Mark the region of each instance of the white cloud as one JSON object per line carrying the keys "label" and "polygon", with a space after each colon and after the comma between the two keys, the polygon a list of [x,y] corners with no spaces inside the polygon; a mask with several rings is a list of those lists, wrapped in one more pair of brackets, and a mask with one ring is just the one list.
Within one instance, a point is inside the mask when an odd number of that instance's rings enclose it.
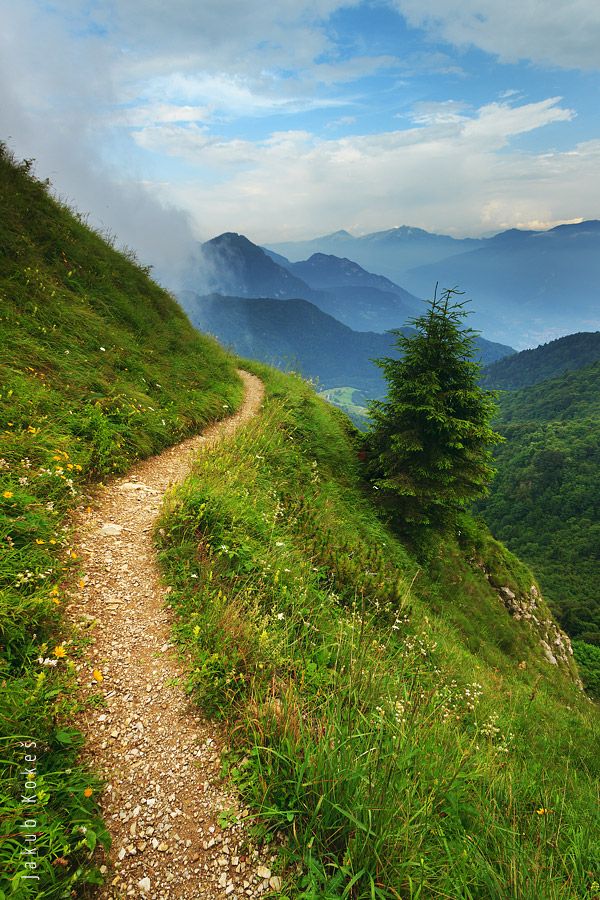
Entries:
{"label": "white cloud", "polygon": [[[345,105],[349,101],[332,98],[321,98],[314,95],[297,92],[298,84],[286,83],[275,77],[260,80],[224,73],[201,72],[190,74],[176,73],[150,80],[141,89],[137,102],[143,105],[148,99],[151,109],[160,105],[160,101],[166,101],[172,105],[187,102],[191,104],[199,103],[206,114],[203,118],[219,118],[256,117],[278,113],[291,114],[315,109]],[[166,121],[157,117],[155,122]]]}
{"label": "white cloud", "polygon": [[556,98],[515,108],[495,103],[484,106],[474,114],[447,123],[436,120],[419,128],[326,141],[301,130],[279,133],[262,142],[214,140],[196,128],[156,128],[151,134],[154,150],[184,155],[189,164],[195,161],[202,173],[196,181],[162,188],[163,196],[189,210],[204,239],[226,230],[242,231],[254,240],[263,241],[305,237],[330,230],[359,228],[364,232],[394,226],[398,221],[460,235],[477,234],[536,220],[555,221],[596,216],[600,203],[600,140],[583,143],[571,151],[534,154],[507,149],[511,138],[535,128],[571,117],[571,111],[560,106]]}
{"label": "white cloud", "polygon": [[391,4],[404,15],[410,25],[425,29],[434,37],[458,46],[474,46],[496,55],[505,62],[524,60],[568,68],[600,69],[600,3],[596,0],[472,0],[390,0]]}
{"label": "white cloud", "polygon": [[163,0],[107,0],[101,3],[83,5],[81,0],[54,0],[52,6],[57,13],[78,23],[80,29],[103,29],[112,43],[127,50],[122,62],[124,67],[145,75],[173,70],[224,69],[239,73],[258,73],[273,66],[296,67],[309,64],[331,47],[323,26],[331,14],[339,8],[356,5],[359,0],[278,0],[276,5],[257,0],[172,0],[166,6]]}
{"label": "white cloud", "polygon": [[101,154],[115,153],[104,127],[120,97],[109,76],[113,53],[99,40],[73,42],[55,19],[40,14],[36,5],[25,0],[7,8],[0,34],[0,138],[6,141],[18,156],[35,158],[39,177],[50,178],[57,194],[85,214],[90,213],[90,224],[118,237],[118,241],[138,250],[144,262],[164,267],[181,256],[194,240],[188,213],[159,200],[144,186],[133,164],[125,156],[117,172],[106,163]]}

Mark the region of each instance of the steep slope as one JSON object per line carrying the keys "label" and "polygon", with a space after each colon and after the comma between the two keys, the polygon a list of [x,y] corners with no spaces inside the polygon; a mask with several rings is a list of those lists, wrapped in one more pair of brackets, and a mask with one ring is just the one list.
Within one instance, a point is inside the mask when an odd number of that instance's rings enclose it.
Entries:
{"label": "steep slope", "polygon": [[[107,835],[97,815],[98,778],[75,761],[80,740],[71,726],[76,702],[71,687],[84,637],[71,634],[59,613],[81,589],[79,563],[65,515],[74,504],[84,501],[89,483],[125,470],[135,458],[147,456],[202,428],[239,402],[242,390],[232,361],[214,341],[196,333],[172,297],[155,285],[139,267],[112,248],[66,208],[49,197],[46,186],[31,178],[29,163],[17,164],[0,148],[0,636],[0,726],[3,751],[1,760],[0,889],[8,897],[66,896],[100,877],[91,860],[96,843],[107,843]],[[30,891],[19,875],[26,874],[22,829],[28,811],[36,822],[35,869]],[[24,789],[23,765],[35,761],[37,792]]]}
{"label": "steep slope", "polygon": [[568,640],[554,626],[529,571],[466,516],[459,542],[448,537],[421,562],[381,523],[361,482],[360,462],[347,420],[315,397],[301,380],[256,366],[267,386],[266,412],[219,455],[202,454],[191,477],[172,497],[157,533],[166,574],[173,588],[169,598],[179,619],[178,640],[191,661],[188,689],[201,706],[224,719],[233,735],[229,767],[252,811],[287,844],[277,864],[277,886],[288,897],[396,897],[575,898],[592,896],[597,812],[595,791],[597,713],[573,684]]}
{"label": "steep slope", "polygon": [[600,305],[598,301],[598,285],[600,281],[600,221],[591,221],[573,225],[558,226],[546,232],[508,231],[488,240],[481,248],[412,270],[404,275],[403,282],[407,288],[419,294],[437,282],[443,285],[457,285],[474,299],[474,325],[491,338],[513,344],[519,348],[535,345],[552,338],[577,331],[587,331],[600,328]]}
{"label": "steep slope", "polygon": [[192,268],[185,276],[185,289],[197,293],[199,283],[203,288],[202,293],[217,292],[242,297],[271,297],[281,299],[303,298],[313,300],[318,296],[301,278],[295,276],[285,267],[275,262],[259,247],[242,235],[234,233],[224,233],[201,245],[197,271]]}
{"label": "steep slope", "polygon": [[[160,548],[190,695],[222,720],[233,746],[227,766],[269,848],[269,869],[258,866],[259,889],[293,897],[459,896],[553,900],[595,896],[597,713],[578,692],[568,641],[553,622],[529,571],[467,517],[458,542],[449,538],[418,560],[382,523],[362,481],[356,436],[346,418],[318,399],[303,381],[253,364],[267,386],[267,409],[218,453],[202,453],[191,479],[170,494],[154,538]],[[0,718],[2,733],[0,890],[9,897],[90,896],[104,875],[94,864],[96,847],[109,841],[98,814],[99,779],[77,761],[80,738],[72,725],[79,704],[72,690],[75,674],[90,686],[86,714],[100,718],[108,679],[88,662],[95,625],[69,632],[61,607],[77,608],[95,589],[96,574],[86,582],[65,515],[77,502],[88,517],[88,491],[96,484],[238,406],[242,391],[231,359],[211,340],[195,333],[172,299],[60,205],[20,166],[0,153],[1,408],[0,499],[2,556]],[[204,872],[174,871],[178,857],[148,829],[142,842],[135,818],[148,823],[154,800],[176,845],[185,844],[169,794],[114,811],[135,842],[119,849],[136,861],[146,839],[168,857],[159,891],[164,898],[211,896]],[[234,808],[225,808],[204,849],[224,848],[216,863],[243,871],[253,859],[226,853],[238,828]],[[20,828],[31,811],[36,879],[32,887],[12,878],[24,858]],[[123,554],[108,550],[91,561],[93,574],[109,563],[130,566]],[[188,810],[204,819],[206,786],[187,796]],[[124,626],[144,640],[137,596]],[[113,894],[148,894],[146,878],[136,884],[106,887]],[[110,727],[142,772],[149,762]],[[120,637],[106,633],[115,651],[108,664],[121,670]],[[184,789],[187,758],[170,760],[166,781],[180,764]],[[140,735],[139,723],[128,713],[122,726]],[[170,888],[168,873],[187,886]],[[152,619],[147,645],[158,639]],[[144,686],[152,706],[153,679]],[[178,742],[188,755],[187,733]],[[115,606],[115,596],[95,600]],[[126,675],[119,686],[127,699]]]}
{"label": "steep slope", "polygon": [[485,518],[495,535],[534,567],[562,625],[572,635],[600,645],[600,601],[598,597],[600,566],[598,551],[600,540],[600,489],[597,481],[600,461],[600,365],[599,361],[592,365],[502,396],[497,427],[507,441],[497,449],[498,474],[493,484],[490,496],[482,507]]}
{"label": "steep slope", "polygon": [[582,332],[564,337],[538,347],[507,356],[487,366],[483,372],[481,380],[482,385],[489,389],[512,390],[533,385],[550,378],[559,376],[568,371],[574,371],[591,364],[600,359],[600,332]]}

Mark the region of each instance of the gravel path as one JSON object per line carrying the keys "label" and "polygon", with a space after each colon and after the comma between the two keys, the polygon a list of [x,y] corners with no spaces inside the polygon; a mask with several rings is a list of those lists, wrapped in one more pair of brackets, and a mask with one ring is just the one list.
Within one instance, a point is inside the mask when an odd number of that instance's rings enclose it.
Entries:
{"label": "gravel path", "polygon": [[166,488],[186,476],[195,453],[231,434],[258,411],[264,394],[261,381],[242,371],[246,392],[244,404],[236,414],[162,454],[137,464],[127,476],[99,489],[88,507],[76,514],[77,541],[85,575],[81,594],[68,606],[67,615],[91,638],[79,675],[86,696],[102,694],[104,703],[88,707],[80,724],[87,736],[87,754],[94,768],[106,778],[107,786],[100,803],[113,840],[106,886],[99,890],[99,898],[231,898],[257,897],[266,891],[279,889],[279,879],[270,872],[270,861],[247,849],[244,821],[248,814],[219,779],[220,752],[224,734],[190,705],[179,683],[184,673],[170,642],[171,612],[163,605],[167,591],[160,579],[152,541],[152,528]]}

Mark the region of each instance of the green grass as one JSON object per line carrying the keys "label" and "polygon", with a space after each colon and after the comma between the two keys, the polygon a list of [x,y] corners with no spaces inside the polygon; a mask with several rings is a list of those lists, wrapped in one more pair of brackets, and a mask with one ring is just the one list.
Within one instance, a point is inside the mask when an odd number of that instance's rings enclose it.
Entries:
{"label": "green grass", "polygon": [[[70,633],[60,614],[63,605],[78,590],[79,568],[66,517],[73,505],[84,501],[88,485],[126,470],[135,459],[157,452],[219,417],[239,402],[242,392],[232,359],[214,342],[194,331],[173,299],[152,282],[134,261],[119,253],[48,195],[46,187],[31,177],[28,164],[18,165],[0,148],[0,804],[0,897],[64,897],[100,877],[92,861],[95,845],[109,839],[96,813],[97,779],[77,762],[80,739],[68,725],[75,711],[74,672],[79,663],[81,637]],[[36,775],[24,802],[24,742],[34,742]],[[41,880],[23,880],[27,858],[38,866],[29,872]],[[35,819],[35,830],[22,827],[27,819]],[[36,849],[35,855],[23,853],[28,846]],[[23,835],[36,835],[28,844]]]}
{"label": "green grass", "polygon": [[201,454],[193,475],[169,496],[157,536],[165,576],[174,589],[169,597],[177,614],[176,634],[191,660],[187,690],[207,712],[225,720],[232,740],[227,768],[255,813],[263,836],[286,838],[279,862],[288,898],[477,898],[481,900],[590,898],[598,892],[598,714],[574,684],[572,666],[550,666],[541,653],[538,634],[525,622],[513,621],[497,597],[499,585],[524,593],[533,583],[531,574],[476,522],[466,519],[460,541],[429,548],[429,559],[420,565],[378,519],[361,483],[356,441],[345,418],[315,396],[300,379],[255,366],[268,386],[267,411],[216,453]]}

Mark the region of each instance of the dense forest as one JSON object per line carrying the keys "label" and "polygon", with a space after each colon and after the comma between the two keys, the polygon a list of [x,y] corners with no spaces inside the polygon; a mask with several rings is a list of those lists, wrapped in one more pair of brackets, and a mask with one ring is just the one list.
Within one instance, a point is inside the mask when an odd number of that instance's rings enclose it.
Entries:
{"label": "dense forest", "polygon": [[[593,644],[600,644],[600,600],[596,591],[600,580],[600,486],[597,475],[600,462],[600,361],[586,367],[518,391],[502,394],[496,427],[507,440],[496,451],[498,472],[489,497],[482,506],[485,517],[495,534],[532,565],[562,625],[572,636]],[[567,351],[569,339],[563,339]]]}
{"label": "dense forest", "polygon": [[513,390],[533,385],[538,383],[587,366],[600,359],[600,332],[579,332],[553,341],[538,347],[509,355],[486,366],[481,382],[484,387],[505,390]]}

